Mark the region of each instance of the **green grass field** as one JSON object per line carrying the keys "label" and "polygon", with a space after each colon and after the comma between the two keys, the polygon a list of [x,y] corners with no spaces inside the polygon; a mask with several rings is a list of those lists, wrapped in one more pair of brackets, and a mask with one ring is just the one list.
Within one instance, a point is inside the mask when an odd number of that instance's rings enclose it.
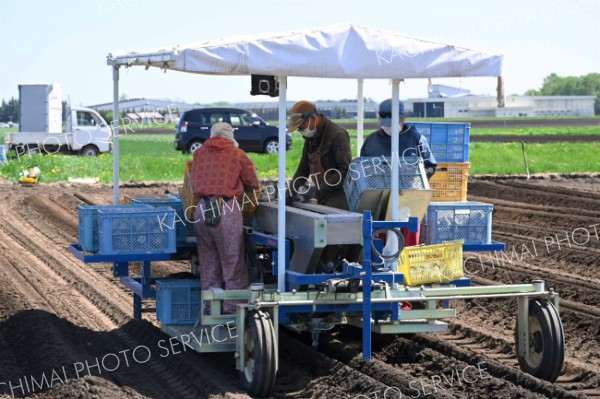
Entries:
{"label": "green grass field", "polygon": [[[121,135],[120,181],[182,181],[185,161],[192,158],[189,154],[183,155],[172,148],[172,135]],[[113,154],[103,154],[95,158],[87,158],[65,155],[23,155],[16,158],[12,152],[12,157],[6,165],[0,165],[0,175],[12,181],[17,181],[20,172],[35,165],[41,169],[40,181],[49,182],[67,181],[69,177],[74,178],[99,178],[101,182],[108,183],[112,181]],[[530,173],[539,173],[600,172],[600,143],[547,143],[545,144],[526,144],[526,150]],[[472,143],[470,147],[471,174],[525,174],[522,151],[520,143]],[[248,154],[257,167],[261,178],[275,178],[277,174],[277,155],[257,154]],[[301,155],[303,141],[298,134],[294,132],[293,149],[287,153],[287,176],[292,177]],[[356,140],[352,139],[353,155],[356,154]],[[578,129],[571,134],[581,134]],[[356,131],[350,131],[350,135],[355,135]],[[530,134],[542,134],[537,131]],[[545,130],[550,128],[537,128]]]}
{"label": "green grass field", "polygon": [[[524,144],[530,173],[561,173],[584,172],[600,172],[600,142],[586,143],[570,143],[561,142],[557,143],[548,143],[540,144],[536,143]],[[469,148],[471,165],[470,174],[525,174],[523,151],[520,143],[472,143]]]}
{"label": "green grass field", "polygon": [[475,136],[488,135],[506,135],[529,136],[554,135],[600,135],[600,124],[597,126],[561,127],[536,127],[514,128],[472,128],[470,133]]}

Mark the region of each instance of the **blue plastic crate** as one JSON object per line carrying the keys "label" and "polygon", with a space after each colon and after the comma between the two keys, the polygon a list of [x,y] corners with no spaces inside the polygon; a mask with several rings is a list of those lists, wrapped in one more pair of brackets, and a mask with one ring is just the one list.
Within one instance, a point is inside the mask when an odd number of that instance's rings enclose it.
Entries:
{"label": "blue plastic crate", "polygon": [[194,324],[199,316],[201,309],[201,284],[199,280],[174,280],[164,279],[156,281],[156,318],[163,324]]}
{"label": "blue plastic crate", "polygon": [[433,154],[437,162],[456,162],[460,163],[469,162],[470,123],[432,123],[410,122],[406,124],[414,126],[418,132],[427,138]]}
{"label": "blue plastic crate", "polygon": [[[129,205],[78,205],[78,224],[79,244],[84,251],[97,252],[99,247],[98,218],[98,210],[104,209],[125,208],[129,209],[133,207]],[[142,208],[147,208],[147,206],[142,206]]]}
{"label": "blue plastic crate", "polygon": [[186,242],[189,231],[189,227],[187,226],[193,223],[187,223],[182,203],[180,199],[171,195],[165,198],[156,197],[134,198],[131,201],[132,205],[147,205],[157,207],[170,207],[174,209],[177,215],[175,222],[176,238],[177,242]]}
{"label": "blue plastic crate", "polygon": [[0,163],[5,163],[7,162],[7,158],[6,151],[7,153],[6,147],[5,145],[0,145]]}
{"label": "blue plastic crate", "polygon": [[[391,189],[391,165],[392,161],[390,157],[359,157],[352,160],[343,186],[349,206],[350,211],[355,211],[358,209],[361,197],[364,192],[370,190]],[[429,186],[422,161],[415,157],[399,157],[399,189],[429,189]]]}
{"label": "blue plastic crate", "polygon": [[426,226],[426,243],[430,245],[435,244],[440,244],[446,241],[451,241],[462,240],[466,244],[491,244],[492,220],[493,205],[477,202],[463,201],[465,202],[431,202],[427,211]]}
{"label": "blue plastic crate", "polygon": [[99,253],[104,254],[141,253],[171,253],[176,252],[176,238],[174,225],[175,217],[175,211],[169,207],[141,207],[137,207],[105,209],[98,210],[99,242]]}

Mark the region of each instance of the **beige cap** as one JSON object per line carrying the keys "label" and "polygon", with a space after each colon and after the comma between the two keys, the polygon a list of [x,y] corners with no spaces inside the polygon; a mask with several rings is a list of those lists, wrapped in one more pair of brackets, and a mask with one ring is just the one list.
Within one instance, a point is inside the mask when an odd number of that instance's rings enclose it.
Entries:
{"label": "beige cap", "polygon": [[211,137],[221,137],[230,140],[237,147],[239,146],[238,142],[234,138],[234,131],[232,127],[229,123],[223,122],[218,122],[213,124],[211,128]]}

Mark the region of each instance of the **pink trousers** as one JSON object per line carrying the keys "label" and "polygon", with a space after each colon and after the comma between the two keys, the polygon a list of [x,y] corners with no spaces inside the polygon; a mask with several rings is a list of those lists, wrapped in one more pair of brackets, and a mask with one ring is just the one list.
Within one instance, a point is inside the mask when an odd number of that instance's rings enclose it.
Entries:
{"label": "pink trousers", "polygon": [[[197,244],[202,289],[221,288],[228,290],[247,289],[249,285],[249,280],[244,255],[243,228],[243,219],[241,211],[234,198],[224,202],[221,210],[220,223],[216,226],[209,226],[204,223],[203,213],[212,212],[207,207],[204,200],[200,200],[195,213]],[[224,301],[223,308],[224,313],[235,314],[235,302],[229,301]]]}

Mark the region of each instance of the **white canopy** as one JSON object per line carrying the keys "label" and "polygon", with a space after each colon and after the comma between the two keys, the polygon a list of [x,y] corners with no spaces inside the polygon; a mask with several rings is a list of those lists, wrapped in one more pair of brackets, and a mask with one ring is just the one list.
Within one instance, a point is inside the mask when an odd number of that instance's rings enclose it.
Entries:
{"label": "white canopy", "polygon": [[393,32],[350,24],[343,24],[317,29],[310,29],[287,32],[235,37],[180,46],[169,49],[157,49],[140,53],[128,53],[116,52],[108,56],[108,65],[146,65],[194,73],[228,75],[259,75],[335,78],[385,79],[484,76],[500,76],[502,71],[502,55],[409,37]]}

